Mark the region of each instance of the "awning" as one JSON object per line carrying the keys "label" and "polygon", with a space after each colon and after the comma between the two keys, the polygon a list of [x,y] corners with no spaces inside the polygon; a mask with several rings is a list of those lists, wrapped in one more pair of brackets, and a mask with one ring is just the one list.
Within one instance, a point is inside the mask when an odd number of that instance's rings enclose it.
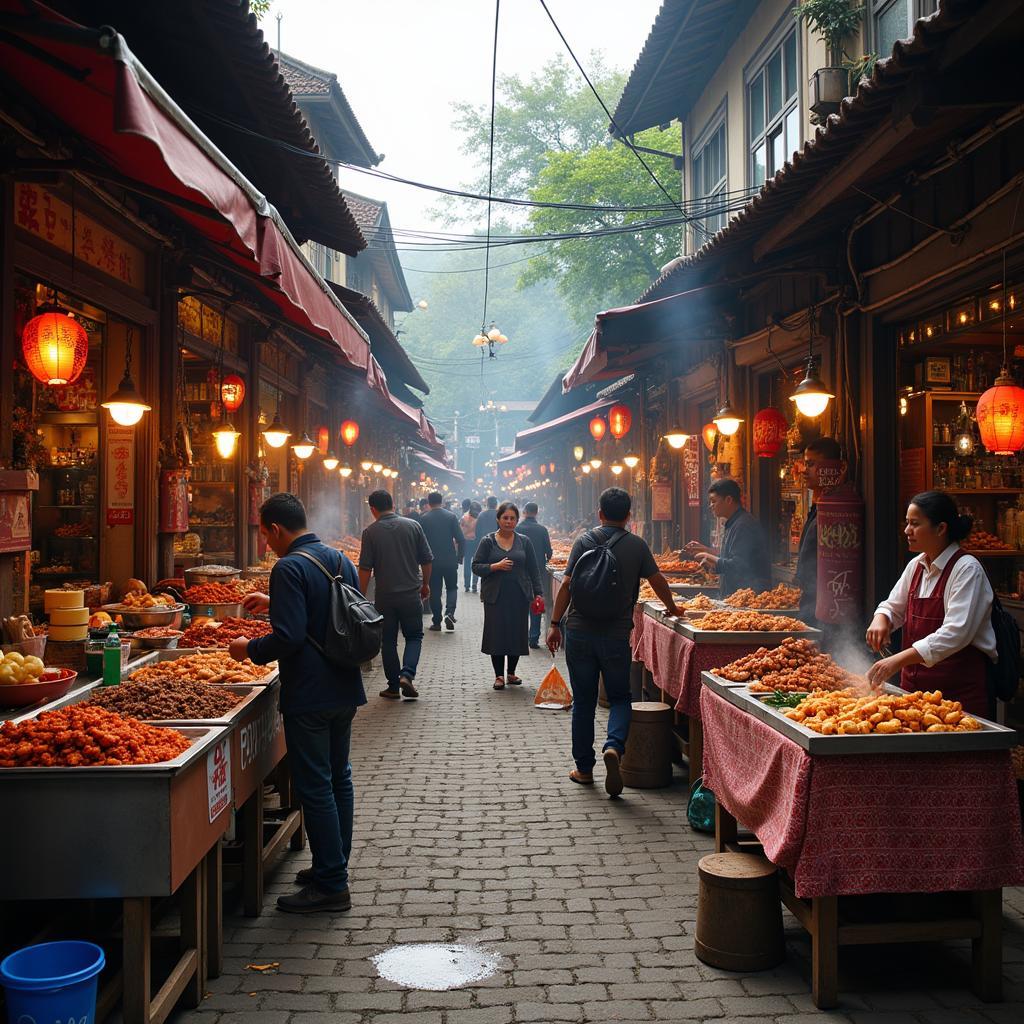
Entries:
{"label": "awning", "polygon": [[[123,38],[110,30],[94,31],[77,26],[44,7],[34,5],[32,17],[16,16],[25,8],[12,0],[0,0],[4,33],[0,33],[0,66],[3,74],[90,144],[127,189],[137,182],[143,195],[164,205],[208,241],[216,252],[248,277],[291,324],[335,345],[346,364],[361,369],[366,367],[370,349],[365,335],[308,262],[274,207],[180,109],[130,51]],[[104,179],[105,166],[81,166],[84,173]]]}
{"label": "awning", "polygon": [[715,298],[730,289],[727,284],[710,284],[690,291],[645,303],[612,309],[596,315],[594,328],[582,352],[563,379],[563,392],[595,380],[614,380],[664,353],[667,347],[689,340],[704,340],[722,332],[724,327]]}
{"label": "awning", "polygon": [[534,447],[540,442],[547,439],[550,435],[564,427],[588,418],[611,407],[615,403],[611,400],[603,400],[580,408],[557,418],[517,433],[515,441],[516,449],[522,453],[527,448]]}
{"label": "awning", "polygon": [[385,373],[374,357],[370,355],[368,360],[367,375],[367,384],[371,391],[378,396],[384,407],[385,411],[407,428],[419,441],[436,454],[443,455],[446,447],[437,437],[433,426],[422,411],[409,405],[393,395],[389,390]]}
{"label": "awning", "polygon": [[437,459],[423,452],[413,452],[412,454],[421,462],[437,471],[443,472],[455,478],[460,480],[464,479],[465,475],[464,471],[453,469]]}

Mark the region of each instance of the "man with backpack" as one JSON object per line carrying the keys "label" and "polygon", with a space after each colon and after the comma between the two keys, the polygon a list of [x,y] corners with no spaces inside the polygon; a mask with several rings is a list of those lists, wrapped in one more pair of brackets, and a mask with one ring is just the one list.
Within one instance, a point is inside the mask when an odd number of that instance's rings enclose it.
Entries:
{"label": "man with backpack", "polygon": [[302,888],[296,893],[277,898],[278,909],[290,913],[349,910],[348,865],[352,842],[354,793],[349,755],[352,722],[358,707],[367,702],[358,665],[340,667],[328,660],[330,619],[333,576],[340,576],[351,588],[359,587],[355,567],[344,554],[321,543],[316,535],[308,531],[305,507],[295,495],[283,492],[270,497],[260,509],[260,534],[278,557],[270,577],[269,594],[248,594],[242,603],[249,612],[269,612],[273,633],[256,639],[237,638],[230,643],[230,655],[237,660],[249,658],[259,665],[278,660],[281,680],[280,703],[293,783],[301,804],[314,864],[295,876]]}
{"label": "man with backpack", "polygon": [[610,706],[607,737],[603,750],[607,793],[613,797],[622,792],[620,761],[624,752],[631,719],[630,663],[633,614],[642,577],[648,580],[670,615],[681,616],[668,583],[658,568],[646,541],[626,530],[632,505],[628,492],[614,486],[603,491],[599,500],[600,526],[581,536],[574,544],[566,567],[565,580],[552,609],[547,645],[553,655],[563,643],[562,628],[564,618],[566,660],[573,694],[572,723],[572,753],[577,766],[568,777],[580,785],[593,785],[595,713],[601,676]]}

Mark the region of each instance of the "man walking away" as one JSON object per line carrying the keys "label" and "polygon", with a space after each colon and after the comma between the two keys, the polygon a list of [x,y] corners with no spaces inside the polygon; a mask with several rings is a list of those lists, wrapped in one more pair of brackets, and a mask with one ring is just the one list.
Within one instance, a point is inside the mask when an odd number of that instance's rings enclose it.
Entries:
{"label": "man walking away", "polygon": [[420,523],[433,556],[432,572],[430,578],[430,601],[432,617],[431,631],[440,631],[442,627],[442,585],[445,589],[444,626],[449,631],[454,631],[458,592],[458,570],[464,556],[465,539],[457,515],[442,507],[442,495],[435,491],[428,495],[429,512],[421,518]]}
{"label": "man walking away", "polygon": [[[421,603],[428,595],[431,575],[432,554],[419,522],[394,514],[392,494],[376,489],[367,499],[374,521],[362,533],[359,563],[359,587],[365,594],[372,574],[375,580],[374,604],[383,616],[381,657],[388,686],[379,695],[385,699],[400,700],[403,695],[412,700],[419,696],[414,682],[422,647],[423,633]],[[399,662],[397,646],[399,628],[405,641],[403,657]]]}
{"label": "man walking away", "polygon": [[464,588],[466,593],[477,592],[477,578],[472,572],[472,562],[478,545],[477,532],[478,518],[482,509],[479,504],[466,498],[463,503],[463,515],[459,522],[465,539],[463,562]]}
{"label": "man walking away", "polygon": [[345,555],[321,543],[317,536],[307,530],[306,512],[301,501],[290,492],[271,496],[260,509],[260,535],[278,557],[270,577],[269,594],[248,594],[242,603],[249,612],[269,612],[272,634],[255,639],[238,638],[230,643],[230,655],[238,661],[247,657],[259,665],[279,661],[281,685],[280,700],[292,779],[301,804],[312,857],[312,867],[299,871],[295,879],[304,886],[296,893],[277,898],[278,909],[290,913],[349,910],[348,865],[352,844],[354,793],[349,755],[352,722],[358,707],[366,703],[359,667],[341,669],[328,663],[309,638],[323,645],[328,625],[330,579],[308,555],[320,562],[330,575],[341,575],[351,587],[358,584],[355,568]]}
{"label": "man walking away", "polygon": [[[668,583],[658,568],[645,541],[625,529],[631,512],[630,494],[614,486],[601,493],[599,501],[600,526],[578,538],[570,552],[564,583],[552,609],[547,645],[553,655],[562,643],[562,621],[564,615],[566,660],[574,697],[572,712],[572,751],[576,766],[569,779],[581,785],[593,785],[594,748],[594,723],[599,681],[602,675],[610,708],[603,758],[606,768],[606,792],[615,797],[623,790],[619,763],[624,752],[631,719],[631,697],[629,679],[631,657],[630,636],[633,626],[633,613],[641,578],[647,579],[671,616],[681,616]],[[607,597],[604,601],[605,614],[583,614],[570,606],[573,573],[584,554],[590,562],[597,556],[586,554],[605,544],[615,562],[618,598]],[[581,579],[586,575],[586,561],[580,570]],[[603,595],[598,594],[595,601],[601,608]]]}
{"label": "man walking away", "polygon": [[486,500],[485,507],[478,518],[477,529],[476,533],[478,542],[488,535],[497,532],[498,528],[498,524],[496,510],[498,506],[498,499],[494,496],[489,496]]}
{"label": "man walking away", "polygon": [[[536,502],[530,501],[524,505],[524,516],[517,528],[516,532],[528,538],[532,543],[541,575],[544,591],[543,595],[550,619],[550,601],[551,587],[550,576],[547,570],[547,564],[553,553],[548,530],[537,519],[539,509]],[[529,645],[531,649],[539,649],[539,644],[542,615],[530,612]]]}

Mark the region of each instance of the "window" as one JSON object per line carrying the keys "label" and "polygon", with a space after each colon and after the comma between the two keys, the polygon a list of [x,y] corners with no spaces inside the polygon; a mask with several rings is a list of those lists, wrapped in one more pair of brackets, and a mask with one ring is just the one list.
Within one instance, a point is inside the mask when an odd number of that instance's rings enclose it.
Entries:
{"label": "window", "polygon": [[895,41],[912,37],[914,22],[933,13],[937,7],[937,0],[874,0],[873,6],[872,29],[873,49],[880,59],[891,57]]}
{"label": "window", "polygon": [[695,154],[692,161],[692,178],[695,214],[708,213],[702,221],[694,222],[696,226],[702,224],[703,231],[698,227],[697,246],[725,226],[727,216],[724,211],[716,212],[723,202],[727,179],[726,140],[726,123],[723,116],[717,124],[705,132],[695,148]]}
{"label": "window", "polygon": [[797,34],[792,28],[748,79],[747,100],[750,158],[750,185],[759,186],[776,174],[799,146],[801,129],[799,106]]}

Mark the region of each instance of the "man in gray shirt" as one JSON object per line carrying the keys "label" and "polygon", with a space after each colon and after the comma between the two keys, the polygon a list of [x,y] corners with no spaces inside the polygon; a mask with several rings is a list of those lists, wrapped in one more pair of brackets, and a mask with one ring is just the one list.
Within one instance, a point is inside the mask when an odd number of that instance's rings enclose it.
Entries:
{"label": "man in gray shirt", "polygon": [[457,515],[442,507],[442,495],[435,491],[428,495],[428,512],[420,518],[420,523],[434,557],[430,582],[430,604],[432,615],[431,631],[440,631],[442,627],[442,585],[445,589],[444,626],[449,632],[454,630],[458,591],[458,569],[464,554],[465,539]]}
{"label": "man in gray shirt", "polygon": [[[388,686],[379,695],[390,700],[415,699],[420,695],[413,683],[421,653],[423,636],[421,601],[428,595],[433,556],[419,522],[395,514],[392,495],[382,489],[371,493],[367,500],[375,521],[363,531],[358,565],[360,588],[366,594],[371,575],[375,578],[374,604],[383,616],[383,626],[381,655]],[[405,640],[403,659],[399,660],[397,646],[399,628]]]}

